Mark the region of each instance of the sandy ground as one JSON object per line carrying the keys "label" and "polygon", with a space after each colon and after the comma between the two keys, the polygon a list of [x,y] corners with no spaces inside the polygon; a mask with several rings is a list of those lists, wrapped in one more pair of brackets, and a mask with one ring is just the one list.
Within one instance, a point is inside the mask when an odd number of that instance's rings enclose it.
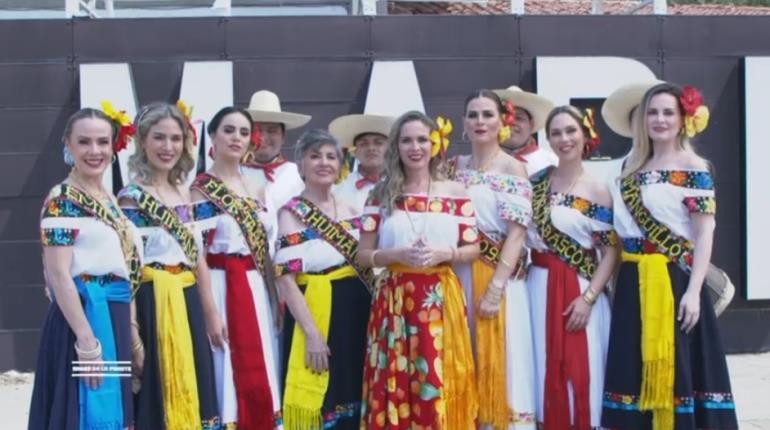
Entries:
{"label": "sandy ground", "polygon": [[[759,354],[735,355],[728,356],[728,360],[741,430],[770,430],[770,402],[768,402],[767,391],[770,387],[770,353]],[[1,428],[11,430],[21,430],[26,428],[28,416],[28,410],[32,387],[32,375],[15,372],[8,372],[0,375],[0,416],[3,422]]]}

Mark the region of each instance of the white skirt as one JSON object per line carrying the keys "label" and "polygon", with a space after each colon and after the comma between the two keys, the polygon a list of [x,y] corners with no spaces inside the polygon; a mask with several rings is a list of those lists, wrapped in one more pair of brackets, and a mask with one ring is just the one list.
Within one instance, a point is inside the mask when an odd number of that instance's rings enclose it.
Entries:
{"label": "white skirt", "polygon": [[[610,326],[610,305],[606,294],[600,294],[592,309],[586,329],[588,351],[590,386],[590,405],[591,427],[600,427],[604,382],[604,375]],[[544,390],[546,370],[546,318],[548,270],[531,264],[526,282],[529,293],[535,349],[536,367],[537,420],[542,423],[544,416]],[[571,416],[574,416],[572,387],[568,384]],[[579,277],[581,292],[588,288],[589,283],[586,279]]]}
{"label": "white skirt", "polygon": [[[277,335],[266,289],[262,278],[258,271],[250,269],[247,273],[248,281],[252,291],[263,351],[272,398],[274,412],[278,414],[281,410],[279,369],[279,352],[277,342]],[[220,413],[223,423],[236,423],[238,414],[235,385],[229,346],[223,349],[212,347],[214,367]],[[227,325],[226,302],[226,285],[225,270],[211,269],[211,287],[215,303],[225,325]]]}

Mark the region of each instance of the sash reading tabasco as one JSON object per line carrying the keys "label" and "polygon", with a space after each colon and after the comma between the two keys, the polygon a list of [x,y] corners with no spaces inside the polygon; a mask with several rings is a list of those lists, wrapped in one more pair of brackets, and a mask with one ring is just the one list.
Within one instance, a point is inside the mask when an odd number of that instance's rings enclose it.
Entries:
{"label": "sash reading tabasco", "polygon": [[262,276],[266,276],[267,268],[265,267],[267,252],[267,233],[264,226],[258,216],[257,211],[258,207],[249,206],[248,201],[233,194],[220,179],[206,173],[201,173],[192,184],[192,188],[198,190],[220,209],[235,219],[243,234],[249,248],[256,267],[261,272]]}
{"label": "sash reading tabasco", "polygon": [[[480,229],[479,228],[480,246],[480,256],[482,261],[490,266],[490,267],[495,268],[499,262],[502,249],[501,243],[493,239]],[[526,264],[527,254],[526,250],[524,248],[511,275],[513,278],[517,278],[522,274]]]}
{"label": "sash reading tabasco", "polygon": [[591,279],[596,269],[596,258],[592,250],[583,248],[581,244],[566,234],[558,230],[551,222],[549,197],[550,193],[550,171],[546,171],[534,181],[532,202],[534,213],[534,220],[539,234],[552,252],[558,255],[560,259],[575,269],[582,276],[587,279]]}
{"label": "sash reading tabasco", "polygon": [[184,224],[176,212],[172,209],[166,206],[160,201],[136,184],[130,184],[121,192],[120,196],[129,198],[135,201],[141,211],[148,215],[150,219],[165,229],[179,243],[191,265],[196,265],[198,258],[198,249],[193,234]]}
{"label": "sash reading tabasco", "polygon": [[375,281],[374,271],[370,268],[364,268],[359,265],[357,261],[358,242],[343,226],[331,219],[316,206],[313,203],[302,197],[294,197],[284,207],[296,216],[305,224],[312,229],[337,250],[355,270],[368,289],[370,293],[374,293]]}
{"label": "sash reading tabasco", "polygon": [[64,198],[71,202],[92,216],[103,222],[115,230],[121,243],[122,252],[129,272],[129,279],[132,289],[132,294],[136,291],[141,282],[141,262],[131,234],[128,225],[129,221],[123,216],[116,216],[102,204],[87,194],[72,185],[66,184],[61,184],[50,192],[48,200],[56,198]]}
{"label": "sash reading tabasco", "polygon": [[646,240],[654,244],[660,253],[664,255],[672,262],[676,264],[686,273],[690,273],[694,247],[693,243],[682,237],[677,235],[665,225],[653,217],[649,210],[644,206],[641,194],[641,189],[635,178],[634,174],[621,181],[621,196],[633,219],[645,236]]}

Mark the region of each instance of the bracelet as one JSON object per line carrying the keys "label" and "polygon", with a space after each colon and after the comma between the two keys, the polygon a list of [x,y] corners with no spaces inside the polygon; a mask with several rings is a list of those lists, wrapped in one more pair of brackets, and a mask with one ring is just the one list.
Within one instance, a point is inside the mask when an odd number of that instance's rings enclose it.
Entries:
{"label": "bracelet", "polygon": [[102,348],[101,344],[97,338],[96,341],[96,346],[91,350],[86,351],[79,348],[76,341],[73,347],[81,360],[92,360],[98,358],[102,355]]}
{"label": "bracelet", "polygon": [[370,264],[372,268],[377,267],[376,264],[375,259],[376,255],[379,251],[380,250],[376,249],[374,250],[373,250],[370,256]]}
{"label": "bracelet", "polygon": [[586,290],[581,296],[586,303],[592,306],[593,306],[597,299],[597,295],[590,287],[586,289]]}
{"label": "bracelet", "polygon": [[132,352],[135,353],[143,349],[143,344],[141,340],[138,340],[134,342],[132,346]]}
{"label": "bracelet", "polygon": [[513,270],[514,268],[510,263],[501,257],[500,259],[499,257],[499,262],[509,269]]}
{"label": "bracelet", "polygon": [[138,321],[134,320],[131,320],[130,325],[135,328],[139,331],[139,326]]}

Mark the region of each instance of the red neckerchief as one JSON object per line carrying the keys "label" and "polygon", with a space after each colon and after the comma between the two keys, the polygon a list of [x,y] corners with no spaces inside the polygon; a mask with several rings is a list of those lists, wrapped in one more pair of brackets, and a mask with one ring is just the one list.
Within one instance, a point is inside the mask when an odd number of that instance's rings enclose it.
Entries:
{"label": "red neckerchief", "polygon": [[266,178],[270,182],[274,182],[274,178],[275,170],[279,167],[284,164],[288,161],[282,155],[278,155],[273,161],[266,163],[260,163],[255,160],[253,160],[253,156],[248,157],[248,158],[243,164],[244,166],[256,169],[262,169]]}
{"label": "red neckerchief", "polygon": [[366,175],[359,171],[361,178],[355,182],[356,189],[361,189],[368,184],[375,184],[379,182],[380,178],[380,174],[370,175]]}
{"label": "red neckerchief", "polygon": [[513,157],[522,162],[527,163],[527,160],[523,157],[534,152],[540,148],[534,138],[530,138],[529,142],[523,146],[513,151]]}

